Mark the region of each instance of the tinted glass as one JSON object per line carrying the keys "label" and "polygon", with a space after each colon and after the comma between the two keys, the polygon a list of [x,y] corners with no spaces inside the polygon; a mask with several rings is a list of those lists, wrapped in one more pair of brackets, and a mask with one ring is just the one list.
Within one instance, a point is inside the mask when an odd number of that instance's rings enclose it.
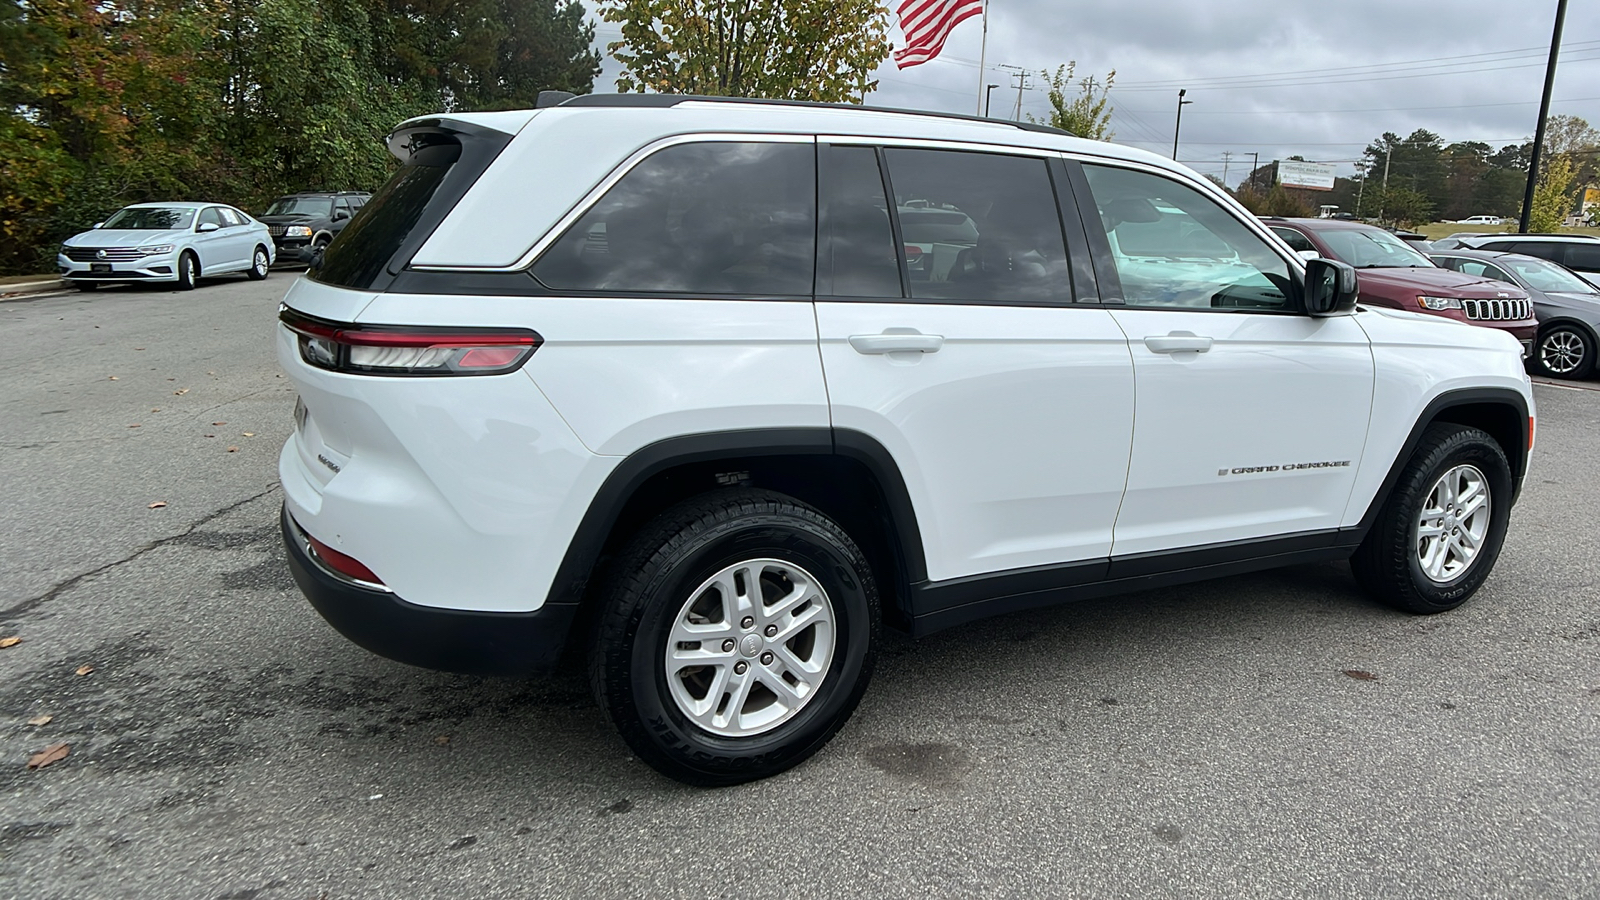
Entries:
{"label": "tinted glass", "polygon": [[[370,201],[359,216],[354,217],[324,253],[321,265],[312,276],[319,282],[362,288],[368,287],[382,274],[391,257],[398,252],[459,158],[460,146],[453,144],[441,144],[416,151],[411,158]],[[331,209],[331,200],[323,199],[324,203]]]}
{"label": "tinted glass", "polygon": [[869,147],[830,147],[821,174],[821,213],[817,292],[820,296],[903,297],[898,257],[895,249],[887,201],[876,150]]}
{"label": "tinted glass", "polygon": [[542,283],[557,290],[756,295],[811,295],[815,262],[815,149],[812,144],[707,142],[667,147],[644,160],[621,179],[540,258],[532,272]]}
{"label": "tinted glass", "polygon": [[1586,271],[1600,271],[1600,243],[1593,246],[1585,244],[1568,244],[1564,263],[1570,268]]}
{"label": "tinted glass", "polygon": [[1309,239],[1299,232],[1293,229],[1281,227],[1272,227],[1272,231],[1281,238],[1295,251],[1304,251],[1319,252]]}
{"label": "tinted glass", "polygon": [[103,227],[110,229],[166,230],[187,229],[194,220],[195,213],[194,209],[141,207],[123,209],[107,220]]}
{"label": "tinted glass", "polygon": [[274,201],[266,210],[265,215],[298,215],[328,217],[332,208],[332,201],[328,198],[304,197],[284,197]]}
{"label": "tinted glass", "polygon": [[1360,269],[1367,268],[1434,267],[1433,263],[1422,253],[1388,232],[1377,229],[1328,229],[1317,233],[1337,259]]}
{"label": "tinted glass", "polygon": [[197,224],[201,225],[214,224],[220,227],[224,224],[223,222],[221,210],[215,207],[210,207],[203,210],[200,214]]}
{"label": "tinted glass", "polygon": [[1125,302],[1130,305],[1195,308],[1252,309],[1292,309],[1293,277],[1288,263],[1231,213],[1193,188],[1154,174],[1091,165],[1084,167],[1115,260]]}
{"label": "tinted glass", "polygon": [[1511,283],[1516,283],[1509,275],[1495,266],[1482,260],[1455,257],[1442,260],[1434,259],[1436,263],[1450,269],[1468,275]]}
{"label": "tinted glass", "polygon": [[1482,249],[1517,253],[1544,259],[1561,261],[1563,245],[1539,242],[1519,241],[1508,242],[1481,243],[1476,246]]}
{"label": "tinted glass", "polygon": [[1047,163],[1042,159],[986,153],[890,148],[885,153],[906,252],[908,281],[912,297],[992,302],[1025,301],[1071,302],[1071,286],[1064,240]]}
{"label": "tinted glass", "polygon": [[1510,268],[1528,285],[1540,291],[1557,292],[1594,293],[1594,288],[1582,279],[1564,267],[1547,261],[1531,258],[1508,258],[1500,259],[1500,264]]}

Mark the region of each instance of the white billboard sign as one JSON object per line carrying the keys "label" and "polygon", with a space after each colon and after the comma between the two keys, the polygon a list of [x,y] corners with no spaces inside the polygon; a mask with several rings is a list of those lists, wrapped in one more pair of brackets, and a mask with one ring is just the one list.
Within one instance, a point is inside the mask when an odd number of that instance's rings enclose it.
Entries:
{"label": "white billboard sign", "polygon": [[1330,164],[1285,160],[1278,162],[1278,173],[1279,183],[1285,187],[1315,190],[1332,190],[1335,185],[1335,166]]}

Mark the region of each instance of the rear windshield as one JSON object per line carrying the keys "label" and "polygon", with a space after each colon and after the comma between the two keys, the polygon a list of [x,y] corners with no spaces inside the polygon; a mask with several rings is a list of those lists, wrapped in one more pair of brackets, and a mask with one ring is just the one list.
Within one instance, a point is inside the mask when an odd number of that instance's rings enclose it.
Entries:
{"label": "rear windshield", "polygon": [[328,284],[363,289],[374,288],[391,260],[403,246],[460,156],[460,145],[452,141],[419,150],[360,211],[325,251],[321,265],[314,273],[315,280]]}

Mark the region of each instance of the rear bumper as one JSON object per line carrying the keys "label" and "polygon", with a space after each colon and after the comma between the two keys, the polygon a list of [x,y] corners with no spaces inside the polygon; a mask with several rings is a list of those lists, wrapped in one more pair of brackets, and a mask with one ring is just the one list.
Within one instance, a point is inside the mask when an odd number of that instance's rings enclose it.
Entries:
{"label": "rear bumper", "polygon": [[490,613],[425,607],[409,603],[390,592],[361,587],[331,573],[310,552],[300,530],[285,508],[280,522],[290,569],[296,582],[318,613],[345,637],[373,653],[405,663],[431,669],[481,675],[529,675],[550,672],[561,658],[577,607],[550,603],[530,613]]}

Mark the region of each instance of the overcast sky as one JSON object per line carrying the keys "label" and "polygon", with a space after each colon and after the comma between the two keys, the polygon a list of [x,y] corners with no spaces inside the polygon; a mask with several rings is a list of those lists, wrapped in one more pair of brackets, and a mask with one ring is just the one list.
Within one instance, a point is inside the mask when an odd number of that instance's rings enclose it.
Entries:
{"label": "overcast sky", "polygon": [[[1534,132],[1556,0],[1343,0],[1336,5],[1290,0],[1125,0],[1078,2],[1059,0],[990,0],[987,69],[980,83],[981,20],[975,17],[957,26],[938,60],[902,71],[889,60],[878,70],[879,87],[867,104],[974,113],[980,84],[995,83],[990,115],[1011,118],[1017,103],[1016,78],[1002,64],[1038,71],[1076,60],[1079,77],[1116,69],[1112,126],[1116,140],[1170,156],[1178,88],[1187,89],[1179,157],[1203,173],[1223,175],[1223,153],[1232,153],[1226,180],[1235,185],[1247,175],[1253,152],[1263,161],[1293,155],[1337,164],[1348,175],[1367,144],[1387,130],[1404,136],[1421,127],[1440,134],[1446,142],[1477,139],[1495,146],[1524,140]],[[1600,1],[1570,0],[1551,114],[1580,115],[1600,127]],[[1024,91],[1021,111],[1042,117],[1048,107],[1043,89]],[[607,56],[596,91],[612,91],[619,66]],[[596,41],[600,48],[621,36],[616,26],[598,21]]]}

